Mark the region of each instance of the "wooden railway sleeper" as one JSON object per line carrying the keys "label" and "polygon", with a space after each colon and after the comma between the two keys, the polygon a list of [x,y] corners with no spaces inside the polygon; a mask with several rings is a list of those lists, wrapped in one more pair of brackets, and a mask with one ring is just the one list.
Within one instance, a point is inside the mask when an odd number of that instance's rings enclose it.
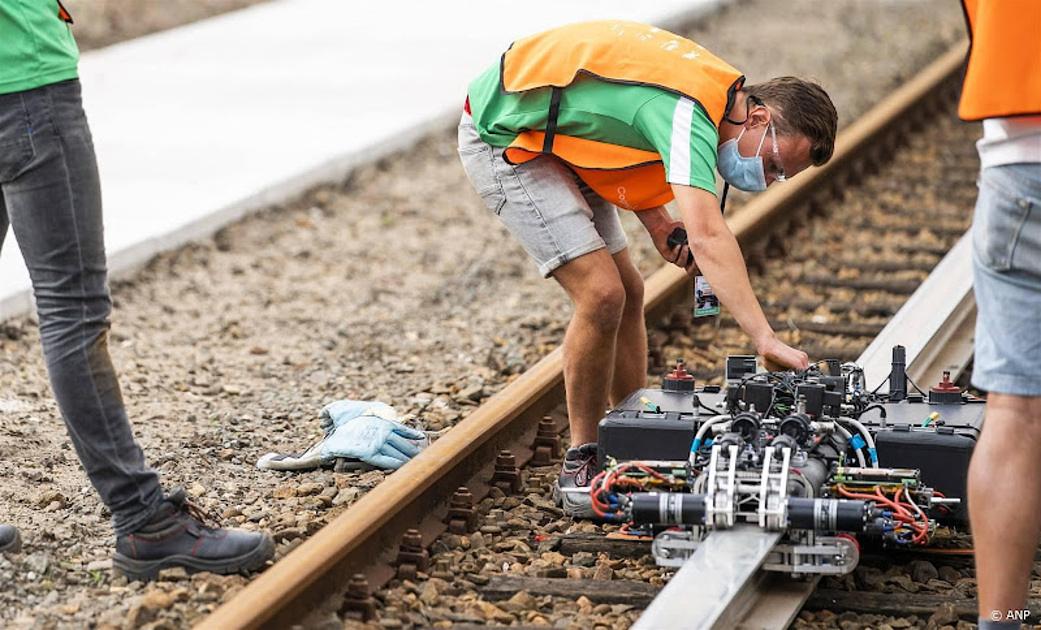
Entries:
{"label": "wooden railway sleeper", "polygon": [[746,265],[750,272],[757,275],[765,273],[767,268],[767,260],[765,248],[761,241],[752,246],[743,248],[745,255]]}
{"label": "wooden railway sleeper", "polygon": [[[308,601],[329,590],[330,580],[321,580],[331,554],[314,552],[342,548],[335,545],[346,542],[341,539],[334,540],[332,535],[327,531],[306,542],[306,549],[302,548],[292,556],[296,563],[283,561],[255,580],[242,595],[223,605],[210,619],[210,627],[256,626],[266,623],[302,619]],[[391,520],[413,514],[409,509],[420,501],[411,491],[392,477],[361,500],[369,499],[365,506],[376,505],[376,499],[393,498],[397,500],[385,502]],[[473,495],[465,486],[452,497],[446,520],[450,532],[461,534],[476,528],[477,520]],[[369,592],[369,584],[356,575],[348,589],[348,596],[343,599],[343,610],[373,618],[376,612],[376,604]],[[858,139],[854,149],[858,149],[863,145],[873,145],[885,159],[879,161],[884,165],[894,153],[880,149],[884,144],[876,139],[881,136],[894,145],[902,139],[898,137],[899,130],[891,126],[885,131],[878,134],[878,127],[885,124],[877,119],[867,119],[872,124],[863,126],[854,123],[857,129],[868,129],[870,136],[856,133],[845,136]],[[371,512],[353,510],[352,514],[361,524],[370,526],[356,528],[359,533],[351,536],[348,541],[355,545],[372,544],[368,537],[379,527],[371,527],[375,522]],[[802,348],[814,356],[828,356],[841,358],[859,353],[853,344],[818,345]],[[838,172],[835,177],[818,178],[813,194],[829,194],[841,200],[847,192],[843,187],[842,175]],[[549,383],[558,378],[559,368],[546,369],[544,378],[539,372],[538,383]],[[670,281],[667,289],[676,292],[686,289],[689,294],[689,284]],[[484,440],[491,432],[490,422],[479,426],[478,439]],[[348,553],[343,560],[330,567],[338,569],[347,566],[346,562],[356,559]],[[656,319],[665,308],[657,307],[648,314],[648,319]],[[961,76],[950,70],[952,78],[948,82],[951,86]],[[281,604],[279,608],[269,611],[268,606],[274,600]],[[916,244],[913,248],[918,251],[935,246]],[[959,60],[964,59],[964,46],[956,52]],[[316,590],[307,597],[299,596],[309,588]],[[887,244],[887,249],[899,250],[900,244]],[[296,581],[297,575],[307,579],[302,585]],[[249,596],[268,594],[266,600]],[[443,571],[435,566],[431,576]],[[346,521],[347,514],[342,514],[338,522]],[[828,205],[821,204],[820,210],[827,211]],[[851,149],[847,148],[843,154],[847,158]],[[936,91],[930,82],[929,91]],[[441,486],[438,491],[451,489]],[[239,619],[242,623],[228,623]],[[689,311],[683,314],[689,319]],[[944,58],[953,58],[951,53]],[[302,566],[308,570],[299,571]],[[804,181],[814,182],[812,178]]]}
{"label": "wooden railway sleeper", "polygon": [[828,192],[834,203],[840,202],[844,199],[846,192],[845,187],[843,182],[839,181],[839,178],[833,178],[831,184],[828,188]]}
{"label": "wooden railway sleeper", "polygon": [[775,232],[769,236],[766,242],[765,252],[768,258],[783,258],[786,253],[786,241]]}
{"label": "wooden railway sleeper", "polygon": [[813,195],[808,204],[808,217],[813,219],[826,217],[828,214],[828,200],[824,198],[824,195]]}
{"label": "wooden railway sleeper", "polygon": [[808,225],[810,218],[810,211],[808,203],[803,203],[792,210],[788,215],[788,223],[784,231],[790,236],[795,234]]}
{"label": "wooden railway sleeper", "polygon": [[859,187],[864,179],[864,172],[863,159],[856,159],[845,169],[843,178],[844,184],[847,188]]}
{"label": "wooden railway sleeper", "polygon": [[[649,367],[657,371],[664,367],[664,358],[661,343],[649,342],[648,359]],[[534,465],[547,465],[545,464],[539,464],[535,463]],[[535,461],[533,457],[533,464]]]}

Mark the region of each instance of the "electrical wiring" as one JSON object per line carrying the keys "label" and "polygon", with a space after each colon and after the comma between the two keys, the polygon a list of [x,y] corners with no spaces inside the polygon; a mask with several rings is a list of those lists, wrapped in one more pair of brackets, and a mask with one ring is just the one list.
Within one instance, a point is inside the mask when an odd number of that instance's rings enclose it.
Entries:
{"label": "electrical wiring", "polygon": [[885,420],[886,416],[886,411],[883,405],[878,403],[874,403],[876,404],[871,404],[866,407],[858,412],[855,417],[859,420],[860,417],[869,411],[876,409],[880,410],[880,417]]}
{"label": "electrical wiring", "polygon": [[870,396],[875,396],[881,388],[885,385],[889,383],[890,377],[887,376],[887,378],[881,382],[870,392]]}
{"label": "electrical wiring", "polygon": [[[594,513],[603,520],[625,526],[618,535],[644,534],[655,539],[653,553],[661,566],[677,566],[710,531],[746,524],[785,531],[788,541],[813,547],[813,558],[824,558],[824,564],[811,566],[810,556],[785,557],[774,570],[793,570],[824,573],[848,569],[857,562],[838,552],[834,536],[915,549],[929,545],[938,527],[937,520],[957,501],[938,498],[917,469],[881,468],[876,445],[876,431],[888,431],[886,416],[903,419],[888,395],[868,392],[863,370],[851,364],[828,363],[821,360],[802,372],[761,372],[728,378],[725,388],[696,392],[681,405],[673,385],[661,389],[672,393],[654,399],[678,412],[684,424],[666,427],[660,411],[644,429],[626,415],[621,419],[632,438],[616,450],[620,461],[607,456],[606,467],[593,478],[589,492]],[[642,444],[651,442],[662,446],[656,451]],[[644,431],[661,431],[661,436],[642,435]],[[626,460],[638,454],[645,460]]]}
{"label": "electrical wiring", "polygon": [[[852,445],[852,433],[842,425],[836,424],[835,427],[842,436],[844,437],[846,444]],[[861,448],[854,448],[854,452],[861,467],[868,467]]]}
{"label": "electrical wiring", "polygon": [[703,403],[698,398],[698,404],[700,409],[708,412],[714,415],[718,415],[720,410],[711,408]]}
{"label": "electrical wiring", "polygon": [[[844,498],[857,499],[879,503],[891,509],[893,519],[907,526],[913,533],[909,541],[898,541],[921,545],[928,541],[928,537],[930,530],[930,522],[924,513],[911,498],[905,487],[901,486],[897,488],[893,500],[883,494],[881,486],[875,486],[873,493],[852,492],[843,484],[836,484],[835,489]],[[907,504],[903,503],[900,499],[901,495],[906,496]],[[908,510],[908,506],[914,510],[914,514]]]}
{"label": "electrical wiring", "polygon": [[[876,447],[874,440],[866,426],[857,420],[851,419],[840,419],[839,422],[848,423],[856,428],[866,445],[872,468],[878,468],[879,464]],[[884,418],[885,411],[883,408],[882,413]]]}
{"label": "electrical wiring", "polygon": [[921,396],[928,398],[928,394],[921,389],[908,375],[907,380]]}
{"label": "electrical wiring", "polygon": [[[610,520],[614,520],[623,517],[622,502],[619,494],[628,491],[641,491],[666,487],[670,490],[684,490],[687,485],[686,480],[662,473],[639,461],[629,461],[606,468],[596,475],[590,483],[591,507],[598,516]],[[644,477],[633,476],[628,473],[641,473]]]}

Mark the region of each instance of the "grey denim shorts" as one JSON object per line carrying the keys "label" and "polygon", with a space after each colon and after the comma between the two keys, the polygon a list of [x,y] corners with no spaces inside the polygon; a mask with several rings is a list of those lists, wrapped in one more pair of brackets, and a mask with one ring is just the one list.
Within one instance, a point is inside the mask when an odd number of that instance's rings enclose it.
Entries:
{"label": "grey denim shorts", "polygon": [[979,191],[972,228],[974,288],[978,311],[976,326],[973,385],[987,391],[1022,396],[1041,396],[1041,163],[1024,163],[990,167],[982,170],[979,181]]}
{"label": "grey denim shorts", "polygon": [[582,255],[604,248],[613,255],[627,248],[627,239],[620,222],[617,208],[599,196],[559,160],[551,156],[543,156],[518,166],[509,165],[503,158],[503,149],[489,145],[480,138],[470,115],[464,112],[458,128],[458,151],[468,178],[489,209],[494,212],[535,261],[541,274],[546,278],[556,269]]}

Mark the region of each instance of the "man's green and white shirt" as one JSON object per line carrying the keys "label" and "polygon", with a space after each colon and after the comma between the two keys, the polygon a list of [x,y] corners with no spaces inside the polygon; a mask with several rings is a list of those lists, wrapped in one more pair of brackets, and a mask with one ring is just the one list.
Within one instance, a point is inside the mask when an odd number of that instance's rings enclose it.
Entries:
{"label": "man's green and white shirt", "polygon": [[[698,104],[690,99],[660,88],[614,83],[581,75],[575,82],[562,90],[557,127],[558,133],[657,153],[662,157],[668,183],[697,187],[715,193],[715,173],[718,131]],[[516,94],[505,93],[500,87],[500,68],[497,62],[470,84],[468,93],[476,129],[483,140],[492,146],[506,147],[524,130],[545,130],[552,88],[542,88]]]}

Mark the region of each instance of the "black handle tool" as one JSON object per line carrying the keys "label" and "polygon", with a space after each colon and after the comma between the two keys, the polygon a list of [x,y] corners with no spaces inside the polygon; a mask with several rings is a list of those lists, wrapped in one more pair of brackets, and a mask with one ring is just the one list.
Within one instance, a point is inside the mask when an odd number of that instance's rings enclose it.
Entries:
{"label": "black handle tool", "polygon": [[[667,243],[670,247],[674,247],[688,244],[688,239],[686,229],[677,227],[670,234],[667,238]],[[685,267],[690,265],[693,261],[694,257],[692,253],[688,251],[688,258]]]}

